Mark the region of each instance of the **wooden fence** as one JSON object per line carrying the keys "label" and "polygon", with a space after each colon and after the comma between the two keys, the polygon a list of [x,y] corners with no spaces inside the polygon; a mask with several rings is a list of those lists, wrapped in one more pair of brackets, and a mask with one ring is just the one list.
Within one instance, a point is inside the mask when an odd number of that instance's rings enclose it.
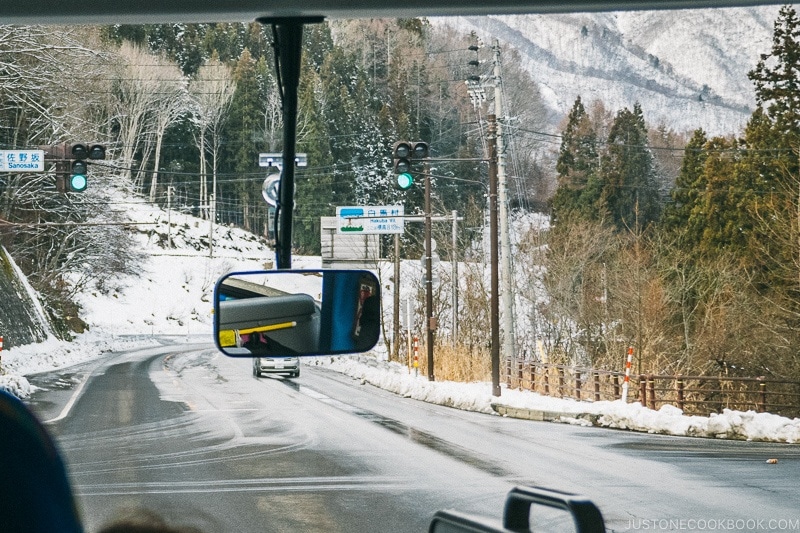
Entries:
{"label": "wooden fence", "polygon": [[[630,376],[628,402],[638,402],[654,410],[668,404],[683,410],[687,414],[707,415],[720,412],[724,409],[747,411],[768,412],[790,417],[800,417],[800,382],[759,377],[703,376],[660,375],[643,374]],[[506,380],[508,387],[529,390],[548,396],[596,401],[621,399],[625,372],[608,371],[509,359],[506,363]]]}

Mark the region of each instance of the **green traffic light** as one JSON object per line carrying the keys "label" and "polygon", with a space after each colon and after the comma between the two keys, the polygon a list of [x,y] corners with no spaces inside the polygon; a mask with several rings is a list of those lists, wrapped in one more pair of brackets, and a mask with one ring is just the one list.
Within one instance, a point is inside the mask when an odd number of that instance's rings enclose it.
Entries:
{"label": "green traffic light", "polygon": [[405,172],[407,173],[402,173],[397,176],[397,183],[399,188],[405,190],[410,188],[413,184],[413,178],[412,174]]}
{"label": "green traffic light", "polygon": [[86,176],[82,174],[74,174],[70,176],[69,185],[69,190],[72,192],[83,192],[87,188],[88,182]]}

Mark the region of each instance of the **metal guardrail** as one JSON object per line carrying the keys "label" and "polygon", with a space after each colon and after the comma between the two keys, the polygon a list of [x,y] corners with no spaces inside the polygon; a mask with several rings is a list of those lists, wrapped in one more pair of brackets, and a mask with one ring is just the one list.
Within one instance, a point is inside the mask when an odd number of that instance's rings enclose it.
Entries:
{"label": "metal guardrail", "polygon": [[[790,417],[800,417],[800,382],[759,377],[735,377],[723,375],[694,376],[641,374],[631,375],[628,401],[638,402],[652,409],[658,409],[664,405],[673,405],[688,414],[705,415],[721,412],[725,409],[744,411],[768,412]],[[506,359],[506,383],[509,388],[525,389],[549,396],[596,401],[621,399],[624,372]]]}

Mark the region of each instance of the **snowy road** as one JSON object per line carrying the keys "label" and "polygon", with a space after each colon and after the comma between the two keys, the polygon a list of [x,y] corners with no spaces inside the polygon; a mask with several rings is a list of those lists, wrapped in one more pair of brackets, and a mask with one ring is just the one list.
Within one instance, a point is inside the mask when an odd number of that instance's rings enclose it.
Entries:
{"label": "snowy road", "polygon": [[[515,484],[534,484],[585,494],[596,502],[605,516],[609,531],[663,530],[800,530],[797,487],[800,448],[796,446],[669,437],[511,419],[450,409],[396,396],[319,366],[304,365],[299,380],[252,377],[250,361],[226,358],[209,347],[183,345],[136,351],[87,366],[33,378],[49,390],[35,394],[30,403],[50,424],[65,455],[88,531],[93,531],[122,507],[142,507],[206,531],[425,531],[435,509],[449,508],[500,517],[506,492]],[[570,521],[549,511],[545,517],[563,526]],[[765,463],[775,456],[779,464]]]}

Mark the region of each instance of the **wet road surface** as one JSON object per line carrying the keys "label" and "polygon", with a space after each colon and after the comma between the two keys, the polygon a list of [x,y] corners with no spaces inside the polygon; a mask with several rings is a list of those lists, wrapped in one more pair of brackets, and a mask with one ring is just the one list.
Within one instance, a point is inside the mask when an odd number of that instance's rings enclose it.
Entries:
{"label": "wet road surface", "polygon": [[[322,368],[305,363],[300,379],[252,376],[250,360],[227,358],[206,345],[182,345],[135,351],[60,372],[31,377],[32,383],[44,387],[29,402],[54,433],[65,458],[88,531],[93,531],[125,509],[150,509],[178,524],[195,526],[206,532],[248,531],[425,532],[434,512],[445,507],[500,518],[506,493],[516,484],[533,484],[586,494],[599,505],[610,531],[663,530],[690,530],[688,526],[735,526],[726,530],[800,530],[797,481],[800,447],[793,446],[678,438],[519,420],[455,410],[399,397]],[[561,530],[571,522],[563,515],[543,511],[537,524]],[[780,459],[777,465],[765,464],[772,456]]]}

